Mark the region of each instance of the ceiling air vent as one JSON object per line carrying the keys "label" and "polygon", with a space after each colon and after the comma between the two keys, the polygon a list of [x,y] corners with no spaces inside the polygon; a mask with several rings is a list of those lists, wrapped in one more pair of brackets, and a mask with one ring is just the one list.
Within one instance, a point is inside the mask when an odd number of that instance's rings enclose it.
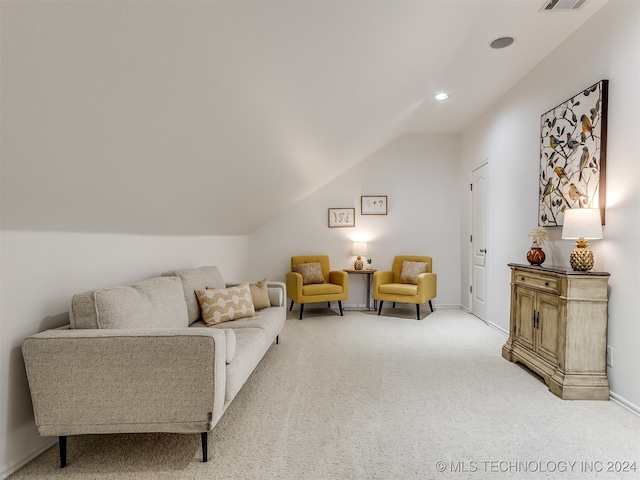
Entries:
{"label": "ceiling air vent", "polygon": [[577,10],[581,8],[587,0],[547,0],[544,5],[541,9],[541,11],[562,11]]}

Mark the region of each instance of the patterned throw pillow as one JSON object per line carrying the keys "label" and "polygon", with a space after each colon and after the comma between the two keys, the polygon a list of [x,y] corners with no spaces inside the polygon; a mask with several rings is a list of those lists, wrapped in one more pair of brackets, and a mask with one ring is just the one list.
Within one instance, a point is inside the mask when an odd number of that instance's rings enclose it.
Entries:
{"label": "patterned throw pillow", "polygon": [[411,284],[418,284],[418,275],[422,273],[426,273],[427,271],[428,264],[424,262],[416,262],[408,261],[404,260],[402,266],[400,277],[400,283]]}
{"label": "patterned throw pillow", "polygon": [[204,323],[209,326],[241,318],[251,317],[255,316],[255,309],[252,300],[250,288],[248,283],[244,283],[237,286],[223,289],[217,289],[195,290],[200,306]]}
{"label": "patterned throw pillow", "polygon": [[270,307],[271,303],[269,298],[267,284],[267,280],[265,279],[259,282],[249,284],[250,289],[253,303],[255,310],[259,310],[265,308]]}
{"label": "patterned throw pillow", "polygon": [[314,284],[326,283],[324,277],[322,273],[321,264],[318,262],[313,262],[309,263],[305,263],[299,264],[293,266],[294,272],[301,273],[303,280],[303,285]]}

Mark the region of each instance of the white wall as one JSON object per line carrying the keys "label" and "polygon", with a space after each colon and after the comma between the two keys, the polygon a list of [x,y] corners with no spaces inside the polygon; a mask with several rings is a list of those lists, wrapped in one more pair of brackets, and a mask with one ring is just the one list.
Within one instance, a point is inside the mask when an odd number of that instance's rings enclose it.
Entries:
{"label": "white wall", "polygon": [[136,282],[171,269],[204,265],[215,265],[219,267],[225,279],[231,281],[246,278],[247,272],[248,236],[210,237],[171,237],[101,234],[2,231],[0,239],[1,276],[0,281],[0,356],[0,456],[0,479],[53,441],[49,438],[39,436],[34,424],[31,403],[22,359],[21,344],[24,338],[31,334],[68,323],[68,305],[73,294],[87,290]]}
{"label": "white wall", "polygon": [[[389,270],[394,256],[400,254],[423,254],[433,257],[433,269],[438,275],[438,294],[433,306],[460,305],[459,221],[460,199],[456,192],[459,167],[459,137],[455,135],[408,135],[399,138],[291,208],[254,231],[250,236],[250,253],[252,272],[271,279],[284,280],[286,272],[290,269],[290,256],[322,253],[330,255],[332,269],[353,268],[354,257],[350,255],[353,239],[368,241],[368,257],[373,258],[373,268]],[[388,216],[361,216],[360,211],[360,195],[388,195]],[[327,228],[328,209],[332,207],[354,207],[356,211],[355,228]],[[364,280],[358,275],[350,275],[350,299],[342,304],[346,306],[360,306],[366,303]]]}
{"label": "white wall", "polygon": [[[457,188],[459,165],[458,136],[409,135],[398,139],[287,211],[262,226],[249,236],[206,236],[186,237],[80,233],[2,231],[0,238],[1,275],[0,280],[0,353],[0,394],[4,408],[0,412],[1,478],[54,441],[39,436],[35,428],[20,346],[26,335],[68,323],[68,305],[72,294],[95,288],[126,284],[156,275],[169,269],[202,265],[217,265],[226,280],[257,280],[265,277],[283,281],[292,255],[319,252],[329,253],[333,267],[340,269],[351,266],[354,258],[350,254],[352,239],[359,236],[369,241],[369,256],[373,258],[376,268],[389,268],[394,254],[413,253],[433,256],[439,291],[434,306],[460,305],[459,219],[460,205],[459,196],[451,193]],[[389,197],[389,214],[385,216],[360,216],[360,198],[362,194],[383,194]],[[356,228],[327,228],[328,207],[356,207]],[[361,278],[352,276],[350,300],[344,306],[359,306],[365,304],[365,289]]]}
{"label": "white wall", "polygon": [[[595,269],[611,272],[610,287],[608,343],[613,349],[613,367],[608,369],[611,390],[616,397],[640,411],[640,385],[637,368],[640,363],[640,324],[637,311],[638,286],[635,279],[640,263],[640,197],[638,186],[640,182],[639,141],[640,109],[640,3],[627,1],[611,2],[536,67],[508,94],[463,134],[461,184],[469,183],[471,169],[484,159],[489,159],[491,180],[490,207],[491,218],[488,263],[491,272],[489,282],[489,321],[507,331],[509,319],[509,262],[526,263],[525,254],[531,244],[527,234],[537,224],[540,115],[602,79],[609,79],[609,103],[606,177],[607,203],[604,240],[591,243],[596,259]],[[560,228],[551,228],[552,243],[544,248],[547,254],[546,264],[567,265],[573,242],[560,240]],[[461,293],[464,305],[468,305],[469,251],[463,246]],[[468,235],[469,215],[468,203],[464,203],[461,221],[463,238]]]}

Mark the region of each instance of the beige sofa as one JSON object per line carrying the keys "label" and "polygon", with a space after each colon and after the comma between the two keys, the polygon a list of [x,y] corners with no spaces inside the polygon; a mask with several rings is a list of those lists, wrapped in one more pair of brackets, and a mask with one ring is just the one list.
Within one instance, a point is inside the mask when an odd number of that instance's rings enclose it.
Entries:
{"label": "beige sofa", "polygon": [[277,343],[286,318],[286,289],[283,283],[268,281],[266,306],[249,317],[236,319],[208,327],[202,322],[200,307],[195,291],[210,288],[224,289],[233,285],[225,284],[216,266],[173,271],[132,285],[92,291],[75,295],[71,301],[69,326],[39,333],[25,339],[22,347],[37,428],[42,436],[59,436],[61,468],[66,465],[66,440],[68,435],[154,432],[201,433],[203,462],[207,461],[208,435],[272,344]]}

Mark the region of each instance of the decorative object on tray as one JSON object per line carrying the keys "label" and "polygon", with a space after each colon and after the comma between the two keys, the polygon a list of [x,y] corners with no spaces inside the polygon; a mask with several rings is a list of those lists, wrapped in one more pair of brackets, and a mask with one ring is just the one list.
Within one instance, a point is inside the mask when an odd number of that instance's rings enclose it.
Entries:
{"label": "decorative object on tray", "polygon": [[538,226],[563,226],[565,209],[578,208],[600,208],[602,221],[604,222],[605,194],[605,171],[607,128],[608,80],[602,80],[541,116],[540,152],[539,199]]}
{"label": "decorative object on tray", "polygon": [[593,252],[589,249],[587,240],[599,239],[603,239],[600,213],[600,209],[575,208],[565,211],[564,223],[562,233],[562,239],[576,239],[575,248],[570,255],[570,264],[574,271],[587,271],[592,269],[594,265],[594,259]]}
{"label": "decorative object on tray", "polygon": [[355,227],[355,208],[328,208],[328,224],[329,228],[344,227]]}
{"label": "decorative object on tray", "polygon": [[354,270],[363,270],[364,266],[364,263],[362,259],[362,256],[367,254],[367,242],[354,242],[352,249],[352,255],[358,256],[354,263]]}
{"label": "decorative object on tray", "polygon": [[366,262],[367,262],[367,270],[371,270],[373,269],[372,266],[372,258],[368,258]]}
{"label": "decorative object on tray", "polygon": [[361,215],[387,215],[387,196],[361,196]]}
{"label": "decorative object on tray", "polygon": [[530,249],[527,253],[526,257],[530,264],[535,265],[541,265],[545,260],[546,256],[544,252],[541,248],[548,239],[548,233],[541,227],[536,227],[530,231],[528,235],[532,240],[532,245]]}

